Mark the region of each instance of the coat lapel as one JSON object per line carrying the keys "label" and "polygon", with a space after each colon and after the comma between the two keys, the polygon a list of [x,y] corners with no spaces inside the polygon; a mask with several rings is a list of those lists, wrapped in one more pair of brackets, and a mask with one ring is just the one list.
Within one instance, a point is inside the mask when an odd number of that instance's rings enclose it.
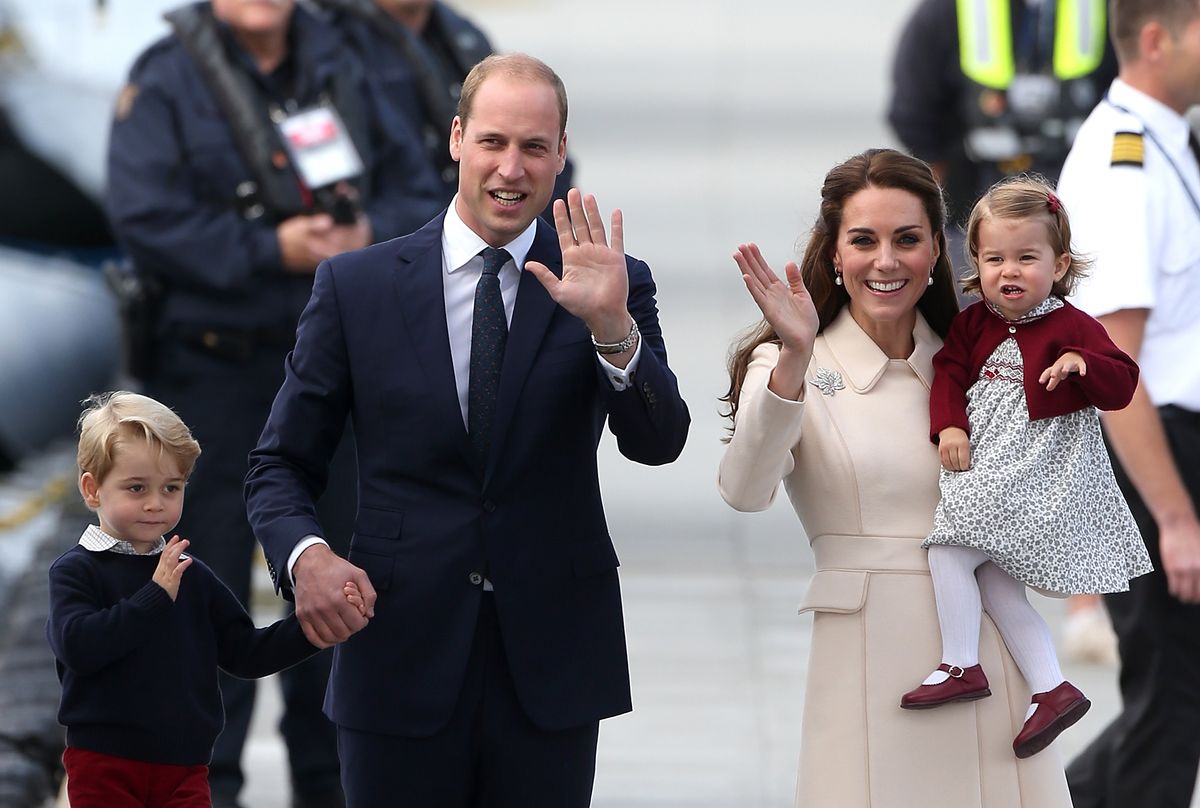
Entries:
{"label": "coat lapel", "polygon": [[[522,388],[535,359],[557,305],[532,273],[523,271],[519,283],[516,304],[505,349],[493,433],[492,446],[485,476],[485,486],[490,479],[498,459],[503,453],[505,436],[511,423]],[[525,260],[543,262],[557,277],[562,275],[562,260],[557,237],[552,228],[539,218],[535,240]]]}
{"label": "coat lapel", "polygon": [[[882,377],[890,361],[884,353],[854,320],[847,305],[824,331],[829,349],[848,376],[847,381],[852,389],[861,394],[869,392]],[[921,313],[917,310],[914,331],[914,351],[907,361],[926,386],[930,386],[933,374],[932,357],[940,347],[942,341],[927,323]]]}
{"label": "coat lapel", "polygon": [[428,380],[427,387],[437,412],[444,413],[447,428],[454,431],[456,441],[468,462],[474,463],[462,418],[450,349],[445,309],[441,240],[444,212],[407,239],[398,255],[394,284],[398,298],[396,308],[404,325],[415,359]]}

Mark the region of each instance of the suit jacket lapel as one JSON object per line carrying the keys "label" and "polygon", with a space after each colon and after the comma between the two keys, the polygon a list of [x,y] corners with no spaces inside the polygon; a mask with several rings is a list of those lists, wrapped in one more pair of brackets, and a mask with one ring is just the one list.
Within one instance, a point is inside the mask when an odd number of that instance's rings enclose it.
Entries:
{"label": "suit jacket lapel", "polygon": [[466,460],[474,464],[466,429],[463,423],[451,355],[445,309],[441,240],[444,212],[407,239],[399,254],[394,279],[394,287],[398,296],[397,310],[409,336],[409,347],[428,381],[428,389],[437,411],[445,414],[448,428],[456,432],[456,440]]}
{"label": "suit jacket lapel", "polygon": [[[493,433],[492,445],[485,475],[485,486],[490,479],[498,458],[503,454],[505,437],[512,420],[520,394],[557,305],[532,273],[522,271],[513,317],[505,349]],[[544,263],[557,277],[562,275],[562,259],[557,236],[551,227],[539,219],[535,239],[526,259]]]}

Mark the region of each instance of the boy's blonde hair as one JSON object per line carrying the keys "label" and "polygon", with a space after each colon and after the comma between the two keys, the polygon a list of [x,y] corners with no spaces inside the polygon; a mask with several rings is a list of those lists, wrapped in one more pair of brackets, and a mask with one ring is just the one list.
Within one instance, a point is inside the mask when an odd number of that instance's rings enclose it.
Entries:
{"label": "boy's blonde hair", "polygon": [[124,441],[143,440],[167,453],[177,462],[184,478],[189,476],[201,451],[200,446],[179,416],[165,405],[149,397],[127,391],[117,391],[92,396],[85,402],[85,408],[78,421],[80,435],[77,456],[80,476],[87,471],[101,483],[112,468],[117,448]]}
{"label": "boy's blonde hair", "polygon": [[989,219],[1020,220],[1040,220],[1046,225],[1050,243],[1055,256],[1066,254],[1070,255],[1070,264],[1065,274],[1052,285],[1051,293],[1063,297],[1071,293],[1079,279],[1086,276],[1092,262],[1071,250],[1071,229],[1067,213],[1049,181],[1039,175],[1021,174],[1001,181],[991,187],[975,205],[970,215],[966,228],[966,250],[970,271],[962,278],[962,289],[968,293],[981,294],[979,271],[979,229],[982,222]]}

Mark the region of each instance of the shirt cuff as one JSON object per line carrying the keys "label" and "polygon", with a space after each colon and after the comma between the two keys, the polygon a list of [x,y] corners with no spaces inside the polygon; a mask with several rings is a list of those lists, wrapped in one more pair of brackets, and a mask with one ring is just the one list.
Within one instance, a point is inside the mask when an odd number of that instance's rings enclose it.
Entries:
{"label": "shirt cuff", "polygon": [[596,354],[599,360],[606,377],[612,385],[615,391],[620,392],[628,388],[632,382],[633,376],[639,362],[642,349],[643,341],[639,338],[635,353],[625,368],[620,368],[612,364],[602,354]]}
{"label": "shirt cuff", "polygon": [[318,544],[329,545],[326,541],[320,537],[315,535],[308,535],[298,543],[290,555],[287,562],[287,575],[294,587],[295,583],[293,573],[294,565],[302,553],[311,546]]}

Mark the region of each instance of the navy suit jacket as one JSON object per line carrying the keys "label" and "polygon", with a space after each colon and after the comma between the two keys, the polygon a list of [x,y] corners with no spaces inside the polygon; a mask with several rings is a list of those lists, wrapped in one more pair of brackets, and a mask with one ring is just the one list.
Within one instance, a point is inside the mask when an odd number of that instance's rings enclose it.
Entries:
{"label": "navy suit jacket", "polygon": [[[555,304],[531,272],[522,275],[505,353],[489,460],[481,468],[470,449],[455,386],[445,317],[441,239],[443,215],[411,235],[334,258],[319,265],[284,381],[251,462],[246,488],[249,516],[278,589],[290,587],[285,564],[296,544],[307,534],[323,535],[313,509],[347,416],[352,417],[358,449],[359,509],[348,560],[366,571],[379,595],[374,620],[337,649],[325,709],[334,722],[352,729],[418,737],[435,733],[449,720],[463,680],[482,594],[480,575],[490,578],[511,672],[522,705],[533,722],[548,731],[576,726],[632,709],[615,551],[604,518],[595,453],[606,419],[624,456],[647,465],[672,462],[683,449],[690,418],[666,359],[649,267],[629,257],[629,310],[641,329],[643,348],[632,386],[617,393],[602,373],[585,324]],[[561,254],[554,229],[541,220],[529,256],[561,274]]]}

